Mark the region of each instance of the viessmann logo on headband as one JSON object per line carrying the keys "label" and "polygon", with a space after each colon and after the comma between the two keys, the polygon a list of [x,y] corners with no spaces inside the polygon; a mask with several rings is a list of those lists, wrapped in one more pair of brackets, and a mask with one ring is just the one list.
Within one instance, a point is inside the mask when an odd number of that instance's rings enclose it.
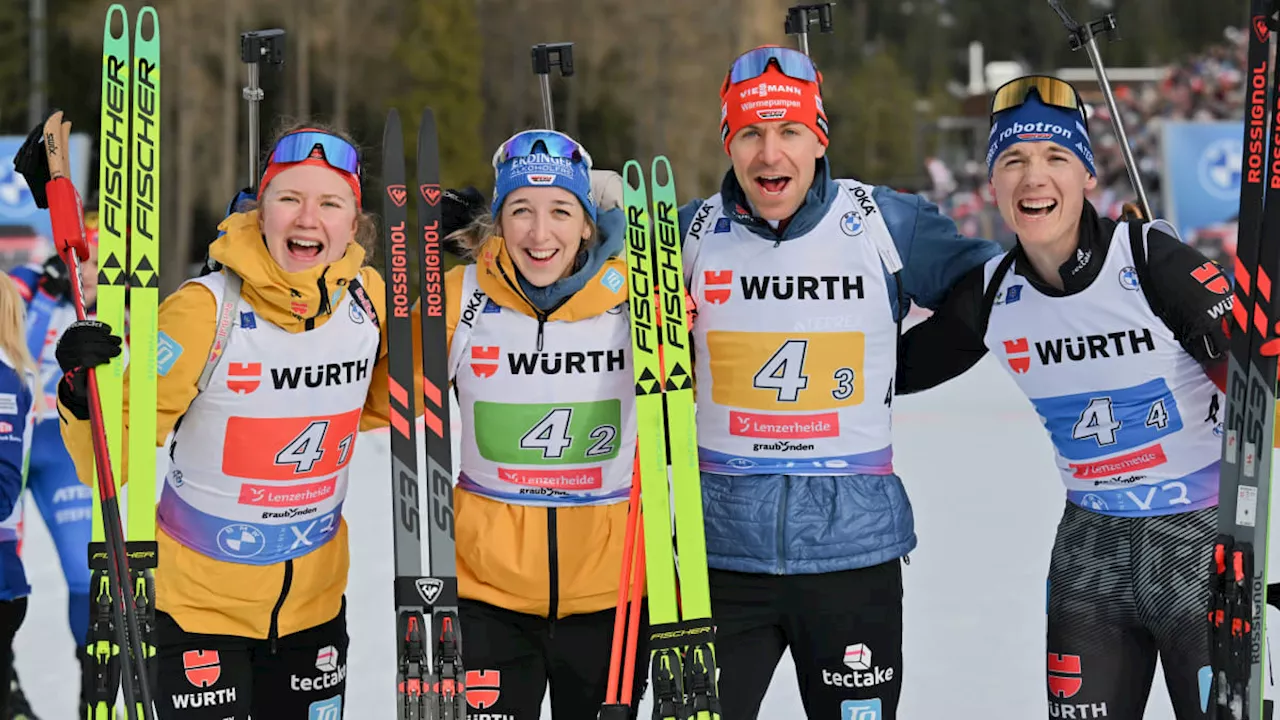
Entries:
{"label": "viessmann logo on headband", "polygon": [[760,83],[760,84],[749,87],[740,91],[739,96],[741,100],[751,96],[758,96],[763,97],[767,96],[771,93],[778,93],[800,95],[803,93],[800,87],[792,85],[782,85],[776,84]]}

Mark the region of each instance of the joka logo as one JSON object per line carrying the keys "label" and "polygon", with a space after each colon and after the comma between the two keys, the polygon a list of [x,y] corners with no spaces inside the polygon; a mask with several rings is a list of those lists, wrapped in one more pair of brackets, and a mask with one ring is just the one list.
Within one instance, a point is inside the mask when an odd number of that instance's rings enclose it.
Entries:
{"label": "joka logo", "polygon": [[500,346],[472,346],[471,351],[471,368],[477,377],[485,378],[494,376],[498,369],[498,362],[500,355]]}
{"label": "joka logo", "polygon": [[420,578],[415,581],[415,587],[422,599],[429,605],[433,605],[440,596],[444,588],[444,582],[436,578]]}
{"label": "joka logo", "polygon": [[496,704],[500,696],[500,684],[501,676],[499,670],[467,670],[465,682],[467,703],[472,709],[483,710],[491,707]]}
{"label": "joka logo", "polygon": [[429,205],[433,206],[437,205],[441,196],[441,191],[438,184],[420,184],[420,190],[421,194],[424,199]]}
{"label": "joka logo", "polygon": [[407,192],[404,184],[395,184],[385,187],[389,197],[397,207],[403,207],[407,201]]}
{"label": "joka logo", "polygon": [[261,384],[262,363],[242,363],[232,362],[228,364],[227,383],[227,388],[234,393],[246,395],[255,391]]}
{"label": "joka logo", "polygon": [[704,299],[708,302],[714,304],[724,304],[730,299],[732,291],[733,271],[729,270],[723,271],[709,271],[704,271]]}
{"label": "joka logo", "polygon": [[1048,680],[1048,688],[1051,696],[1064,699],[1072,697],[1078,693],[1083,683],[1082,677],[1081,660],[1078,655],[1062,655],[1048,652],[1047,660]]}
{"label": "joka logo", "polygon": [[218,652],[209,650],[184,651],[182,658],[185,676],[192,685],[199,688],[207,688],[216,684],[220,677],[220,661]]}
{"label": "joka logo", "polygon": [[1004,348],[1007,356],[1007,361],[1011,369],[1016,373],[1022,374],[1028,372],[1030,366],[1029,347],[1029,342],[1025,337],[1012,340],[1007,340],[1003,341]]}
{"label": "joka logo", "polygon": [[1219,295],[1227,295],[1231,289],[1231,284],[1221,272],[1217,265],[1210,261],[1207,261],[1191,272],[1192,277],[1203,285],[1208,290]]}

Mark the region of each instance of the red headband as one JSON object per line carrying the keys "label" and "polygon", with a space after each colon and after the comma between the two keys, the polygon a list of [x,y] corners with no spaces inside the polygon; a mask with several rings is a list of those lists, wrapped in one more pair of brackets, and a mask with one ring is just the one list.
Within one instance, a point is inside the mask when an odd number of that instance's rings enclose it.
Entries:
{"label": "red headband", "polygon": [[317,166],[330,170],[343,178],[353,191],[357,209],[361,207],[361,193],[359,179],[352,174],[336,168],[330,165],[316,149],[311,156],[301,162],[289,163],[269,163],[264,172],[258,191],[258,200],[261,201],[262,194],[273,178],[281,172],[296,166]]}
{"label": "red headband", "polygon": [[814,132],[824,146],[828,144],[827,121],[818,84],[791,78],[772,65],[758,77],[727,87],[722,95],[722,139],[726,153],[736,132],[753,123],[790,121],[803,124]]}

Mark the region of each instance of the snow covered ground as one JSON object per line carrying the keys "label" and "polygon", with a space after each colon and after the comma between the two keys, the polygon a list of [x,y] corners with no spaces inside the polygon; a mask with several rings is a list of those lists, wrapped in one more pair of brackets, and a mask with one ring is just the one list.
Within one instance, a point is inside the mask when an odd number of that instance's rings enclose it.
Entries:
{"label": "snow covered ground", "polygon": [[[895,463],[908,488],[915,510],[919,545],[905,571],[905,672],[900,717],[909,720],[1030,720],[1047,717],[1044,684],[1044,591],[1049,552],[1063,500],[1047,439],[1033,411],[995,360],[988,357],[961,379],[927,393],[896,400]],[[346,718],[357,720],[393,718],[393,618],[391,610],[391,543],[387,437],[384,432],[360,438],[346,511],[351,528],[353,563],[348,597],[351,638]],[[15,642],[19,671],[29,697],[43,720],[74,719],[77,687],[72,642],[66,625],[65,590],[49,538],[30,504],[26,560],[34,592],[27,619]],[[785,656],[769,689],[762,718],[803,718],[792,663]],[[1174,717],[1158,674],[1146,718]]]}

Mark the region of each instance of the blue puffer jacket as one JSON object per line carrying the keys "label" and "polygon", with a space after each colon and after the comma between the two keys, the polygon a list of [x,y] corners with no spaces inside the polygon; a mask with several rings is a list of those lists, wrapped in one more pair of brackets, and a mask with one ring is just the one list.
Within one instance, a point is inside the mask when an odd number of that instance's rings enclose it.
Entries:
{"label": "blue puffer jacket", "polygon": [[[709,567],[723,570],[787,575],[831,572],[871,566],[904,556],[916,546],[913,514],[906,490],[897,475],[794,476],[790,475],[729,476],[703,472],[701,476]],[[904,266],[900,274],[903,294],[922,307],[935,310],[953,284],[965,273],[1001,252],[994,242],[959,236],[954,223],[921,197],[878,186],[872,192],[893,237]],[[839,191],[825,160],[820,160],[816,178],[803,204],[780,235],[760,218],[739,218],[726,214],[764,238],[783,241],[806,234],[824,217]],[[720,194],[726,207],[750,207],[732,171],[727,172]],[[683,238],[703,200],[696,200],[679,209],[679,221]],[[886,273],[891,306],[900,318],[910,309],[899,307],[897,280]]]}

